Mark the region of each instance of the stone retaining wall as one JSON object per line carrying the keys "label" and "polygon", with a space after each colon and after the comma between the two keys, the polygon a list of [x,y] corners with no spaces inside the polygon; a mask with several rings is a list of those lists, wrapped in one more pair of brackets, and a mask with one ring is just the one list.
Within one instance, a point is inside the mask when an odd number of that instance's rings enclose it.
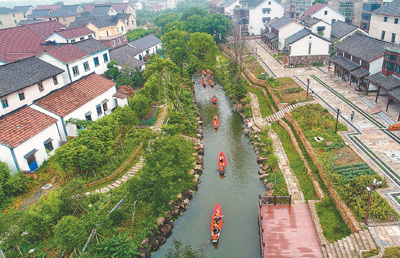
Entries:
{"label": "stone retaining wall", "polygon": [[333,200],[343,219],[347,224],[350,228],[353,233],[362,230],[359,223],[356,219],[353,213],[343,201],[341,201],[335,189],[330,185],[325,176],[324,171],[320,165],[317,162],[315,155],[314,156],[315,151],[311,145],[306,138],[302,130],[299,126],[297,122],[293,118],[290,113],[286,112],[285,117],[286,119],[291,122],[295,130],[303,144],[307,152],[311,158],[318,170],[321,178],[328,190]]}
{"label": "stone retaining wall", "polygon": [[315,62],[326,64],[329,57],[329,55],[319,55],[317,56],[286,56],[287,60],[289,65],[299,65],[297,64],[311,65]]}

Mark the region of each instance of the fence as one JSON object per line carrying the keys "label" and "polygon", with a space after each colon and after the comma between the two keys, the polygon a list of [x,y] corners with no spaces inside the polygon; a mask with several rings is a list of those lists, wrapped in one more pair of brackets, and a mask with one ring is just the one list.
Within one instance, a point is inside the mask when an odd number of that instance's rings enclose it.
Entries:
{"label": "fence", "polygon": [[158,106],[157,106],[153,114],[149,120],[147,120],[139,119],[139,123],[142,125],[145,125],[152,126],[156,119],[157,109],[158,111]]}
{"label": "fence", "polygon": [[123,171],[124,171],[127,166],[136,158],[142,148],[143,144],[143,142],[140,143],[140,144],[133,155],[132,154],[131,158],[122,165],[114,172],[110,175],[106,177],[90,183],[84,185],[88,188],[90,188],[103,183],[111,181],[112,179],[118,175]]}
{"label": "fence", "polygon": [[282,204],[286,204],[291,205],[291,195],[287,196],[279,196],[273,195],[275,196],[259,196],[259,204],[262,205],[269,205],[274,204],[272,205]]}

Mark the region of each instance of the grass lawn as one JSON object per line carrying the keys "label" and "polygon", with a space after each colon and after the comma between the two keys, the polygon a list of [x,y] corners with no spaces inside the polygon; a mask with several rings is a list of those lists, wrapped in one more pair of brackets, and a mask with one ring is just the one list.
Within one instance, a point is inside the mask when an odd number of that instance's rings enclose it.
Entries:
{"label": "grass lawn", "polygon": [[301,158],[297,152],[291,140],[288,132],[282,127],[277,123],[272,123],[272,129],[278,134],[290,163],[290,166],[299,181],[301,189],[304,195],[305,200],[314,200],[319,198],[317,196],[309,176],[308,177],[307,171]]}
{"label": "grass lawn", "polygon": [[284,77],[282,78],[278,78],[274,80],[269,81],[268,84],[271,88],[273,88],[274,95],[282,102],[280,103],[286,103],[293,104],[299,102],[301,102],[310,101],[314,99],[311,96],[311,92],[309,92],[309,95],[307,99],[307,92],[291,78],[289,77]]}
{"label": "grass lawn", "polygon": [[261,75],[261,74],[266,72],[264,68],[263,68],[255,57],[251,55],[244,58],[245,67],[257,78]]}
{"label": "grass lawn", "polygon": [[317,212],[324,234],[328,241],[333,242],[343,238],[351,234],[351,232],[347,225],[343,220],[333,201],[334,200],[326,195],[326,196],[322,202],[316,204],[316,208]]}
{"label": "grass lawn", "polygon": [[257,95],[258,100],[261,113],[262,117],[266,117],[272,114],[273,113],[270,107],[268,102],[265,98],[261,90],[256,89],[254,88],[248,87],[247,90],[248,91],[253,93]]}

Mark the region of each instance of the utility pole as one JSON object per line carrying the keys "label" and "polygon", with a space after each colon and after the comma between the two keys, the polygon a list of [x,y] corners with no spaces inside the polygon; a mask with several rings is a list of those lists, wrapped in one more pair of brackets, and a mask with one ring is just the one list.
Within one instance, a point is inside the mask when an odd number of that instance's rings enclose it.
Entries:
{"label": "utility pole", "polygon": [[373,189],[374,186],[378,186],[382,185],[382,181],[380,181],[376,183],[376,179],[374,179],[373,183],[370,184],[370,187],[366,187],[366,189],[367,189],[369,193],[367,206],[366,215],[364,222],[364,225],[368,225],[368,216],[370,204],[371,197]]}
{"label": "utility pole", "polygon": [[307,87],[306,100],[308,100],[308,96],[309,88],[310,80],[311,79],[307,78]]}
{"label": "utility pole", "polygon": [[340,112],[339,107],[337,110],[337,115],[336,124],[335,133],[337,133],[338,121],[339,116]]}

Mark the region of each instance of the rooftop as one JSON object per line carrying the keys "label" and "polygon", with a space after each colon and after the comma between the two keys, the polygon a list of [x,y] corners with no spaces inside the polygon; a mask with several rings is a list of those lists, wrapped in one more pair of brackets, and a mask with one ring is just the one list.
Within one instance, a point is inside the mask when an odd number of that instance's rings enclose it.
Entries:
{"label": "rooftop", "polygon": [[61,5],[39,5],[34,9],[36,10],[51,9],[53,11],[55,11],[61,8]]}
{"label": "rooftop", "polygon": [[30,57],[15,62],[0,66],[0,97],[4,96],[22,89],[29,86],[33,85],[39,82],[57,75],[65,71],[39,59],[35,57]]}
{"label": "rooftop", "polygon": [[369,62],[384,55],[385,46],[392,44],[370,37],[366,35],[356,33],[350,37],[346,38],[342,43],[336,46],[337,49],[345,52],[362,60]]}
{"label": "rooftop", "polygon": [[115,48],[109,51],[110,53],[110,59],[113,60],[117,61],[119,66],[123,66],[127,65],[133,68],[145,65],[145,62],[134,57],[139,54],[143,51],[129,44],[125,44],[125,45]]}
{"label": "rooftop", "polygon": [[301,23],[307,26],[311,26],[321,21],[320,19],[309,16],[305,16],[300,19]]}
{"label": "rooftop", "polygon": [[44,39],[46,39],[54,32],[66,28],[66,26],[62,24],[55,20],[51,20],[53,21],[45,21],[37,23],[22,25],[26,28],[38,35]]}
{"label": "rooftop", "polygon": [[89,4],[85,6],[84,12],[91,12],[95,7],[96,6],[112,6],[114,10],[121,11],[119,10],[123,11],[127,9],[129,4],[130,3],[108,3],[106,4]]}
{"label": "rooftop", "polygon": [[90,14],[92,16],[107,15],[111,8],[112,8],[111,5],[105,5],[103,6],[94,6],[94,7]]}
{"label": "rooftop", "polygon": [[0,7],[0,14],[4,14],[13,13],[16,12],[12,9],[4,7]]}
{"label": "rooftop", "polygon": [[66,116],[74,111],[102,94],[113,87],[115,87],[115,83],[100,76],[95,73],[91,73],[91,74],[83,77],[78,80],[67,85],[57,90],[52,92],[46,96],[34,102],[34,103],[43,108],[62,117]]}
{"label": "rooftop", "polygon": [[287,43],[291,44],[306,36],[310,34],[312,34],[313,33],[309,30],[305,28],[295,33],[287,38],[286,39]]}
{"label": "rooftop", "polygon": [[71,9],[62,7],[61,8],[53,12],[48,16],[51,17],[64,17],[75,16],[79,15],[79,13]]}
{"label": "rooftop", "polygon": [[389,91],[389,94],[392,94],[392,90],[396,89],[396,88],[400,87],[400,79],[397,77],[393,75],[389,76],[383,76],[381,72],[378,72],[365,78],[375,84],[379,84],[382,87]]}
{"label": "rooftop", "polygon": [[336,21],[336,22],[332,24],[331,32],[331,36],[337,39],[339,39],[356,30],[357,30],[358,27],[354,25],[350,24],[340,21]]}
{"label": "rooftop", "polygon": [[327,5],[320,3],[315,3],[317,4],[313,5],[309,8],[303,13],[302,17],[309,16],[315,13]]}
{"label": "rooftop", "polygon": [[383,6],[373,11],[372,13],[377,14],[388,15],[400,17],[400,0],[392,0],[394,1],[390,2],[385,6]]}
{"label": "rooftop", "polygon": [[137,40],[129,42],[131,45],[141,50],[145,50],[162,42],[161,41],[161,40],[155,36],[151,34]]}
{"label": "rooftop", "polygon": [[29,17],[48,17],[49,15],[52,11],[51,9],[41,9],[39,10],[35,9]]}
{"label": "rooftop", "polygon": [[16,147],[28,140],[53,124],[57,122],[57,119],[56,119],[36,110],[31,108],[27,106],[24,106],[4,116],[0,117],[0,143],[12,148]]}
{"label": "rooftop", "polygon": [[24,12],[28,11],[31,7],[34,7],[30,5],[26,6],[14,6],[14,11],[19,12]]}
{"label": "rooftop", "polygon": [[56,33],[66,39],[70,39],[86,35],[93,34],[94,32],[86,27],[84,26],[80,26],[82,27],[71,28],[65,29],[67,30],[61,30],[54,33]]}
{"label": "rooftop", "polygon": [[284,16],[280,18],[274,22],[270,24],[271,27],[278,30],[282,27],[292,22],[292,20],[287,17]]}

